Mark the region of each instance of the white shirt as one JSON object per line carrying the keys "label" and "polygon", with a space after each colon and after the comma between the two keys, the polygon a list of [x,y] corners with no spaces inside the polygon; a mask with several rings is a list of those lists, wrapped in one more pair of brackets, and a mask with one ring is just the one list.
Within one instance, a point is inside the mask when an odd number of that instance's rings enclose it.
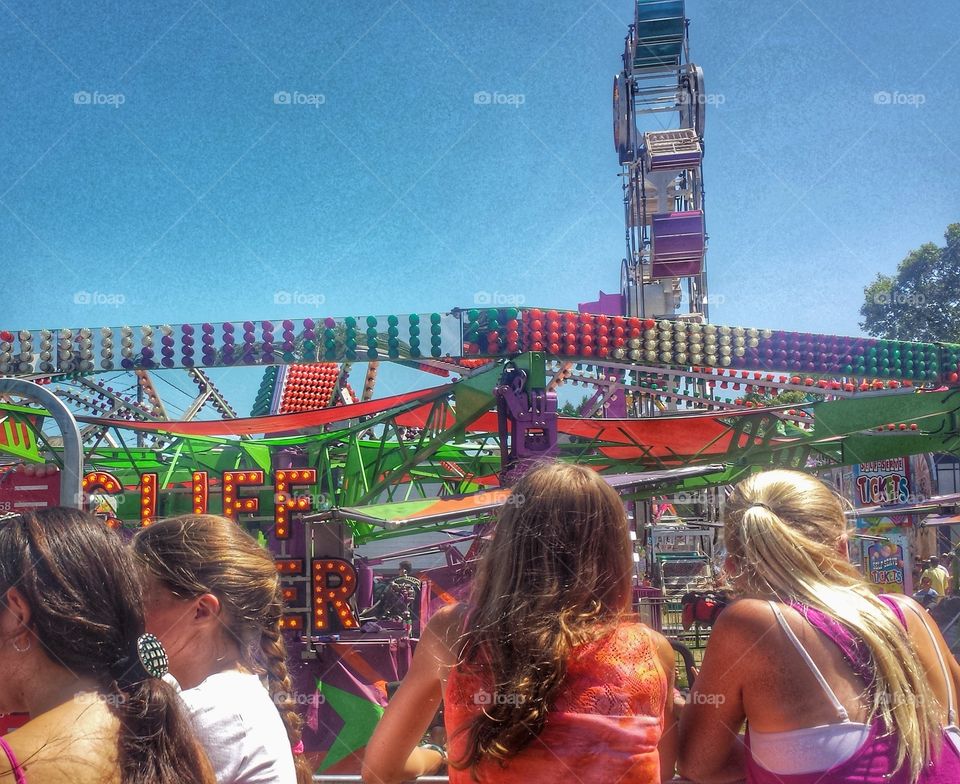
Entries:
{"label": "white shirt", "polygon": [[[190,713],[197,735],[213,766],[218,784],[296,784],[296,774],[291,747],[282,719],[267,690],[256,675],[229,670],[211,675],[196,687],[179,692]],[[175,679],[168,675],[164,679],[176,686]]]}

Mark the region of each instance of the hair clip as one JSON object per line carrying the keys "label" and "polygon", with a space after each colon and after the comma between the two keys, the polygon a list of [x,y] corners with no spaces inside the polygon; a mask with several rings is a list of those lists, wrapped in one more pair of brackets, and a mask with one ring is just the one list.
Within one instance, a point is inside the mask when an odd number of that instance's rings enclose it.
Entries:
{"label": "hair clip", "polygon": [[156,678],[161,678],[168,673],[169,660],[163,645],[155,635],[146,632],[136,640],[136,649],[139,660],[145,672],[150,676]]}

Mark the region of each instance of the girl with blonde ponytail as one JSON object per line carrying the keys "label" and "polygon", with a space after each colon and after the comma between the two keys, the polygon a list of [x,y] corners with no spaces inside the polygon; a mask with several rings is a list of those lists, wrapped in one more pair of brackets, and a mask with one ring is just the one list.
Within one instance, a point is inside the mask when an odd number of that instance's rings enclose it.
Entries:
{"label": "girl with blonde ponytail", "polygon": [[[681,720],[680,772],[699,783],[747,780],[753,784],[899,784],[960,782],[960,746],[954,739],[960,669],[924,610],[906,596],[878,596],[848,559],[844,501],[820,481],[802,472],[775,470],[751,476],[738,485],[726,503],[723,519],[728,568],[739,600],[724,610],[713,630],[701,671]],[[737,738],[745,719],[749,726],[743,743]]]}
{"label": "girl with blonde ponytail", "polygon": [[283,611],[282,591],[272,555],[235,523],[225,518],[209,515],[190,515],[158,522],[137,532],[132,547],[146,575],[145,605],[147,628],[163,641],[170,659],[169,672],[176,678],[200,738],[215,769],[218,784],[308,784],[312,777],[300,744],[301,718],[295,710],[280,623]]}

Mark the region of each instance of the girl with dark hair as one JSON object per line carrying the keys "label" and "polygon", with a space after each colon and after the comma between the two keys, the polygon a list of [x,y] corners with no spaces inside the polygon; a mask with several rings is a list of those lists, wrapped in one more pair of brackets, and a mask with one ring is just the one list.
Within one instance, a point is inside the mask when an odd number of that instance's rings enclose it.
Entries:
{"label": "girl with dark hair", "polygon": [[214,777],[208,761],[190,729],[189,719],[173,689],[161,679],[165,672],[164,650],[151,635],[145,635],[141,591],[130,554],[117,534],[93,517],[74,509],[54,508],[8,518],[0,522],[0,712],[27,712],[32,719],[0,741],[0,777],[13,782],[92,784],[213,784]]}
{"label": "girl with dark hair", "polygon": [[311,771],[301,750],[301,719],[295,708],[280,624],[284,606],[280,582],[272,555],[235,523],[225,518],[209,515],[190,515],[155,523],[137,532],[133,542],[134,553],[145,571],[147,627],[167,646],[171,674],[176,678],[200,739],[212,761],[219,784],[310,784]]}
{"label": "girl with dark hair", "polygon": [[393,784],[437,771],[447,755],[432,743],[416,747],[443,698],[451,784],[471,781],[546,784],[573,778],[582,783],[652,784],[673,778],[677,739],[673,714],[674,653],[667,640],[631,616],[633,557],[627,521],[620,496],[593,471],[569,464],[547,464],[528,473],[515,485],[475,576],[469,605],[448,607],[433,616],[422,634],[410,669],[368,744],[362,769],[366,784]]}

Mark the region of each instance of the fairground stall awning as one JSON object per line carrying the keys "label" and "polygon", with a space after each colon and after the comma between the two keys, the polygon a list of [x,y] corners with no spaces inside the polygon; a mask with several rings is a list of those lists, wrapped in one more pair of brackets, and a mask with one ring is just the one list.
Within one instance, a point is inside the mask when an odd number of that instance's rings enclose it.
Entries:
{"label": "fairground stall awning", "polygon": [[932,515],[928,517],[921,523],[921,527],[929,527],[950,526],[960,524],[960,515],[956,514],[950,515]]}
{"label": "fairground stall awning", "polygon": [[354,404],[297,413],[233,419],[193,421],[158,421],[150,422],[122,421],[93,417],[78,417],[79,422],[104,426],[120,426],[127,429],[191,436],[210,436],[272,434],[301,431],[360,417],[373,415],[392,409],[436,399],[451,392],[450,385],[445,385]]}
{"label": "fairground stall awning", "polygon": [[851,518],[896,515],[930,515],[948,508],[960,505],[960,494],[949,494],[940,496],[931,497],[911,504],[896,504],[854,508],[845,512],[846,517]]}
{"label": "fairground stall awning", "polygon": [[[502,506],[511,494],[510,488],[499,488],[465,495],[342,508],[311,516],[304,519],[346,519],[390,529],[410,526],[421,526],[485,516]],[[661,484],[723,471],[724,465],[707,465],[669,470],[606,476],[601,477],[616,489],[651,487]]]}

